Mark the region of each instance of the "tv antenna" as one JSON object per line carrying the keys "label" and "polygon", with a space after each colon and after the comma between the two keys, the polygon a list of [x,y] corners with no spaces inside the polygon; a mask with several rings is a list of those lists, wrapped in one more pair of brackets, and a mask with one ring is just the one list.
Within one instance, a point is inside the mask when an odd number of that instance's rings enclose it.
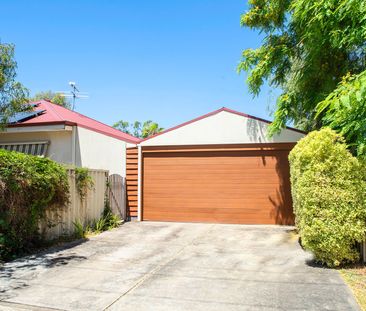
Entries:
{"label": "tv antenna", "polygon": [[87,93],[85,92],[80,92],[75,82],[71,81],[70,80],[69,84],[71,88],[71,91],[65,91],[55,92],[61,95],[60,96],[67,98],[72,98],[72,109],[74,112],[76,101],[76,99],[85,99],[89,97]]}

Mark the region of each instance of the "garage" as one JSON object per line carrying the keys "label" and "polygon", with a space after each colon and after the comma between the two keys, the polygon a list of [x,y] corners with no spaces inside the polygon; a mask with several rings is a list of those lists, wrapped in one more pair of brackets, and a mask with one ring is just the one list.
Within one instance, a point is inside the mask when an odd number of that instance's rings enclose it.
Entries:
{"label": "garage", "polygon": [[268,138],[266,132],[270,121],[264,120],[224,108],[178,126],[141,142],[139,147],[140,167],[139,190],[140,194],[139,209],[139,220],[159,221],[196,222],[251,224],[271,224],[292,225],[293,219],[288,154],[295,144],[304,134],[294,129],[285,129],[278,135]]}

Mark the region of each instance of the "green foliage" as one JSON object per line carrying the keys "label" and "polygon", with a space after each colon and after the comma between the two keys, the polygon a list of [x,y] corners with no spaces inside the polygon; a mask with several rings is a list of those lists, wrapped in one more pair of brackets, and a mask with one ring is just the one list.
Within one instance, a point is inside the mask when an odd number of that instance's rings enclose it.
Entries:
{"label": "green foliage", "polygon": [[103,212],[102,218],[105,219],[105,224],[104,228],[108,228],[105,230],[109,230],[119,226],[121,223],[122,222],[119,216],[112,213],[112,212],[109,207],[110,206],[106,206]]}
{"label": "green foliage", "polygon": [[16,71],[17,65],[14,59],[14,46],[10,44],[2,44],[0,41],[0,130],[8,123],[8,119],[16,113],[30,109],[31,108],[23,104],[26,104],[28,100],[28,91],[20,83],[15,80],[16,76]]}
{"label": "green foliage", "polygon": [[113,124],[113,127],[125,133],[132,135],[131,132],[130,127],[130,123],[126,121],[121,120]]}
{"label": "green foliage", "polygon": [[305,130],[311,130],[321,127],[321,121],[314,118],[316,111],[316,105],[330,94],[347,73],[358,74],[366,69],[366,2],[362,0],[350,0],[346,1],[330,0],[249,0],[249,9],[241,18],[241,25],[258,30],[264,34],[263,45],[256,49],[248,49],[243,52],[242,60],[238,67],[238,71],[245,71],[249,73],[247,80],[251,93],[257,96],[264,82],[268,81],[271,86],[282,89],[282,93],[277,100],[274,123],[271,128],[272,134],[284,127],[288,121],[293,121],[296,126]]}
{"label": "green foliage", "polygon": [[80,199],[82,202],[84,200],[87,194],[88,190],[90,190],[93,188],[94,184],[93,180],[89,173],[88,169],[86,168],[77,167],[74,170],[76,186]]}
{"label": "green foliage", "polygon": [[144,122],[142,127],[141,134],[140,138],[146,138],[156,134],[164,130],[163,128],[159,127],[160,126],[156,123],[150,120]]}
{"label": "green foliage", "polygon": [[74,228],[74,236],[79,239],[87,237],[86,236],[86,230],[85,230],[83,225],[80,220],[77,220],[73,222]]}
{"label": "green foliage", "polygon": [[158,123],[156,123],[150,120],[146,121],[141,124],[141,122],[137,121],[133,122],[135,123],[130,123],[126,121],[121,120],[112,125],[114,126],[113,127],[121,131],[139,138],[146,138],[160,132],[164,130],[163,128],[159,127]]}
{"label": "green foliage", "polygon": [[4,260],[28,251],[40,240],[38,230],[39,220],[44,217],[46,208],[59,207],[67,204],[69,199],[69,187],[67,173],[64,167],[49,159],[15,152],[11,152],[0,149],[0,259]]}
{"label": "green foliage", "polygon": [[119,216],[113,214],[110,209],[109,206],[106,206],[102,214],[102,217],[97,221],[93,224],[91,228],[93,232],[98,233],[100,233],[104,231],[110,230],[119,226],[122,222]]}
{"label": "green foliage", "polygon": [[331,267],[358,260],[359,254],[356,244],[364,240],[366,233],[366,197],[365,168],[359,160],[351,155],[342,137],[329,128],[312,132],[298,142],[289,155],[293,202],[297,225],[304,248],[313,252],[317,260],[321,261]]}
{"label": "green foliage", "polygon": [[53,103],[54,104],[62,106],[68,109],[71,109],[71,104],[69,100],[65,97],[59,94],[53,92],[49,90],[50,91],[40,92],[35,94],[30,100],[31,101],[47,100]]}
{"label": "green foliage", "polygon": [[133,127],[133,134],[135,137],[142,138],[142,132],[141,134],[142,129],[141,126],[141,122],[137,121],[136,121],[130,125]]}
{"label": "green foliage", "polygon": [[323,123],[335,130],[344,136],[349,146],[354,153],[361,157],[366,158],[366,70],[360,74],[352,76],[348,75],[344,77],[342,81],[338,86],[325,100],[318,104],[317,109],[317,117],[321,119]]}
{"label": "green foliage", "polygon": [[100,218],[99,220],[95,222],[94,226],[94,230],[97,234],[98,233],[105,231],[104,229],[106,226],[106,220],[104,218]]}

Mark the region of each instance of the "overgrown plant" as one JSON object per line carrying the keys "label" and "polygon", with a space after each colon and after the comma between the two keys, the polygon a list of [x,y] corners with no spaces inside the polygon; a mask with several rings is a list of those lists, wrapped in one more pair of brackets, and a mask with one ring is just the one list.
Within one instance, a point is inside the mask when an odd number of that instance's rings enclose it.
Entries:
{"label": "overgrown plant", "polygon": [[29,251],[41,241],[38,231],[39,227],[39,222],[45,215],[46,208],[59,208],[66,205],[69,200],[69,187],[66,169],[61,165],[49,159],[24,154],[16,152],[11,152],[0,149],[0,260],[8,260],[16,256]]}
{"label": "overgrown plant", "polygon": [[89,174],[88,168],[84,168],[78,167],[74,169],[75,175],[75,179],[77,191],[79,195],[81,201],[83,201],[85,198],[87,194],[88,190],[92,189],[94,185],[94,182],[92,178]]}
{"label": "overgrown plant", "polygon": [[312,251],[317,260],[331,267],[338,266],[344,263],[348,263],[358,261],[359,253],[357,249],[357,244],[365,239],[366,233],[366,194],[365,169],[364,165],[348,151],[344,138],[329,128],[318,131],[312,132],[298,142],[289,155],[292,192],[295,217],[302,244],[305,249]]}
{"label": "overgrown plant", "polygon": [[73,222],[74,228],[74,233],[75,237],[80,238],[84,238],[89,235],[96,234],[118,227],[122,222],[119,216],[113,214],[108,206],[106,206],[102,213],[101,218],[91,223],[87,223],[84,225],[78,220]]}

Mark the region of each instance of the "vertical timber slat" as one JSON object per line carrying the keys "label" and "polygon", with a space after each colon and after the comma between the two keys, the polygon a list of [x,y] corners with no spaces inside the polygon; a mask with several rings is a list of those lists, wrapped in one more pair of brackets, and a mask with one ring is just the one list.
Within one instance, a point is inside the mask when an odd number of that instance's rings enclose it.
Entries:
{"label": "vertical timber slat", "polygon": [[138,147],[130,147],[132,148],[127,148],[126,153],[126,195],[127,217],[129,218],[138,216],[137,206],[138,206],[137,194],[138,188],[138,176],[137,172],[138,162]]}

